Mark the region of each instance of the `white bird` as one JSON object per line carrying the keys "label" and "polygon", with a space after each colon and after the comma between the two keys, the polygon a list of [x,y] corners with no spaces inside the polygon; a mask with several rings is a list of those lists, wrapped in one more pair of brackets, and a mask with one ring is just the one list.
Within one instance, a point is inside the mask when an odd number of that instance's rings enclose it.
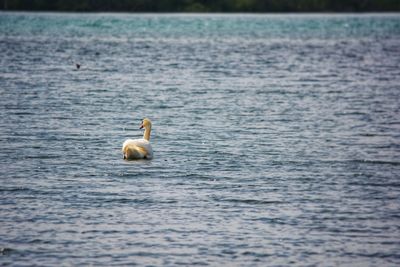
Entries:
{"label": "white bird", "polygon": [[145,129],[142,139],[127,139],[123,144],[122,150],[124,159],[128,160],[143,159],[153,159],[153,154],[152,147],[149,141],[150,139],[150,135],[152,126],[151,122],[148,118],[144,118],[140,126],[140,129]]}

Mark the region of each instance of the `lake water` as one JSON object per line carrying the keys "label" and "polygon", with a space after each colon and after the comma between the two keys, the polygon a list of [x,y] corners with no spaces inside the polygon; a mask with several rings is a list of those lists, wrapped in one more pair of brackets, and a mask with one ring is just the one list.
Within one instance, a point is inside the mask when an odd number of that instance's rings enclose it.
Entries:
{"label": "lake water", "polygon": [[[400,14],[330,15],[256,15],[112,14],[0,13],[0,265],[87,266],[139,265],[144,266],[208,265],[213,266],[400,266]],[[152,142],[155,158],[150,161],[124,161],[121,149],[124,139],[141,137],[140,120],[147,116],[153,121]],[[81,63],[78,71],[74,63]]]}

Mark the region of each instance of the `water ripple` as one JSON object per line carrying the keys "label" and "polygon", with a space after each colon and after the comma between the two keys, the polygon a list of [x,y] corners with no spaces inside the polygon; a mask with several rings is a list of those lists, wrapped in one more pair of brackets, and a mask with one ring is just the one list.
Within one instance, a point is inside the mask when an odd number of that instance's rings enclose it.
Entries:
{"label": "water ripple", "polygon": [[[93,265],[186,266],[199,265],[222,266],[325,266],[400,266],[399,247],[400,152],[399,139],[400,18],[395,14],[326,14],[278,15],[96,14],[4,13],[0,14],[0,113],[0,265]],[[152,142],[155,156],[151,161],[124,161],[120,150],[123,139],[140,137],[139,123],[144,116],[153,120]]]}

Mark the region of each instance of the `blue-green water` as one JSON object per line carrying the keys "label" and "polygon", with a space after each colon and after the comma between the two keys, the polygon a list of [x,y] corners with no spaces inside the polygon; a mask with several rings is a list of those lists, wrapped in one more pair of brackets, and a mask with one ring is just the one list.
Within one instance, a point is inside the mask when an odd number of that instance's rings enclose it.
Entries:
{"label": "blue-green water", "polygon": [[[229,266],[396,266],[400,264],[400,18],[397,14],[329,15],[168,15],[17,13],[0,13],[0,265],[78,266],[87,265],[103,266],[120,265],[158,266],[193,265]],[[140,120],[146,116],[153,120],[152,141],[154,160],[127,162],[122,159],[121,147],[124,139],[141,137]],[[81,63],[81,68],[77,71],[74,63]]]}

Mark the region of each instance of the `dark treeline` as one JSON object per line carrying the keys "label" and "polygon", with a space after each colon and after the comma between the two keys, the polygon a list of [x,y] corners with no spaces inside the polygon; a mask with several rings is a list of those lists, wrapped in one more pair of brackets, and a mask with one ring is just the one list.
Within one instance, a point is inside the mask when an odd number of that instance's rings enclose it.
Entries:
{"label": "dark treeline", "polygon": [[2,4],[0,8],[4,10],[50,11],[67,11],[122,12],[357,12],[380,11],[400,11],[400,0],[66,0],[0,0]]}

